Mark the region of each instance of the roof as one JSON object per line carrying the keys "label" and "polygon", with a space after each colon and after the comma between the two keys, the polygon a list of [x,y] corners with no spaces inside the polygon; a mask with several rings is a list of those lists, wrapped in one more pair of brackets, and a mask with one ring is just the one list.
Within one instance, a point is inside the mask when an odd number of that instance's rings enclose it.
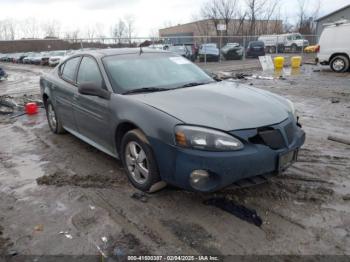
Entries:
{"label": "roof", "polygon": [[[99,57],[116,55],[129,54],[135,54],[140,52],[140,48],[111,48],[107,49],[102,49],[92,50],[80,52],[80,54],[92,54]],[[166,51],[155,49],[145,47],[141,50],[145,53],[165,53]]]}
{"label": "roof", "polygon": [[335,11],[328,14],[317,19],[316,20],[317,22],[326,18],[335,14],[348,8],[350,8],[350,4],[348,5],[347,5]]}

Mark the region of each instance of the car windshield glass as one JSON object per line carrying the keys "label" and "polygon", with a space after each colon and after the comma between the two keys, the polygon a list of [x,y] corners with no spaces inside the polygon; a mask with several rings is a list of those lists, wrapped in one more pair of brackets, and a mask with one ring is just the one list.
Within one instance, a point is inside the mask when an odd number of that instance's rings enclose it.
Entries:
{"label": "car windshield glass", "polygon": [[61,51],[63,52],[54,52],[53,51],[52,56],[64,56],[65,54],[65,52]]}
{"label": "car windshield glass", "polygon": [[144,53],[141,55],[118,55],[105,57],[103,60],[107,72],[109,76],[114,89],[119,93],[126,93],[133,90],[151,87],[155,90],[154,88],[172,89],[182,87],[187,84],[192,83],[207,83],[215,81],[198,67],[185,58],[166,53],[157,54],[151,53]]}
{"label": "car windshield glass", "polygon": [[264,43],[262,42],[251,42],[250,45],[252,47],[263,47],[264,45]]}

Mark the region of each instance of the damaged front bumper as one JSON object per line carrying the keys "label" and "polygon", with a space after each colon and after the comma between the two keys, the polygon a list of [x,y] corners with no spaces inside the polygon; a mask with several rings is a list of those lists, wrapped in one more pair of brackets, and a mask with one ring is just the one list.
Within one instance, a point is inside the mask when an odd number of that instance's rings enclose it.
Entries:
{"label": "damaged front bumper", "polygon": [[[289,119],[279,124],[261,128],[229,132],[233,135],[241,140],[244,144],[244,149],[239,151],[225,152],[212,152],[179,148],[175,146],[165,144],[158,140],[150,140],[155,153],[162,179],[168,183],[191,191],[212,192],[234,185],[239,185],[240,181],[250,179],[253,185],[257,181],[266,180],[267,176],[280,173],[296,160],[298,151],[305,141],[305,133],[297,124],[292,115]],[[208,178],[202,183],[200,188],[195,188],[191,180],[194,172],[208,173]],[[282,164],[282,160],[287,162]]]}

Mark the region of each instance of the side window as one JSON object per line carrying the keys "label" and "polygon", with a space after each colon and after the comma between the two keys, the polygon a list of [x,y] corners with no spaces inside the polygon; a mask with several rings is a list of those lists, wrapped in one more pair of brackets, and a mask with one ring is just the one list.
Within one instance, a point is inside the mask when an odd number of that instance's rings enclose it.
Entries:
{"label": "side window", "polygon": [[62,68],[62,78],[64,78],[66,80],[74,82],[75,80],[75,75],[76,69],[81,58],[82,57],[78,57],[71,59],[66,62],[65,63]]}
{"label": "side window", "polygon": [[102,82],[103,84],[103,80],[98,66],[95,60],[89,57],[84,57],[80,65],[80,66],[77,79],[78,84],[87,83],[94,83],[96,86],[103,87]]}

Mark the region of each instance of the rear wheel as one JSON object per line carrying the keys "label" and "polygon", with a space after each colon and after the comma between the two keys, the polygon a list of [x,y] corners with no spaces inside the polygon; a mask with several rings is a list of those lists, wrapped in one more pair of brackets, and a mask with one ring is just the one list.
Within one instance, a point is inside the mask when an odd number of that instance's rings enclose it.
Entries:
{"label": "rear wheel", "polygon": [[346,56],[340,55],[339,56],[335,56],[331,61],[330,65],[332,70],[339,73],[344,72],[348,70],[349,70],[349,60]]}
{"label": "rear wheel", "polygon": [[47,118],[49,126],[52,132],[56,134],[61,134],[65,133],[65,131],[54,107],[50,99],[48,99],[45,104]]}
{"label": "rear wheel", "polygon": [[291,47],[291,51],[294,53],[296,53],[298,50],[298,46],[295,44],[294,43]]}
{"label": "rear wheel", "polygon": [[275,46],[271,46],[269,51],[271,51],[269,52],[273,54],[276,53],[276,47]]}
{"label": "rear wheel", "polygon": [[[138,128],[134,130],[130,131],[123,137],[121,145],[121,155],[122,161],[127,173],[129,179],[132,184],[138,189],[145,192],[155,192],[164,187],[162,183],[160,177],[157,164],[151,147],[146,137]],[[158,185],[162,184],[161,186]]]}

